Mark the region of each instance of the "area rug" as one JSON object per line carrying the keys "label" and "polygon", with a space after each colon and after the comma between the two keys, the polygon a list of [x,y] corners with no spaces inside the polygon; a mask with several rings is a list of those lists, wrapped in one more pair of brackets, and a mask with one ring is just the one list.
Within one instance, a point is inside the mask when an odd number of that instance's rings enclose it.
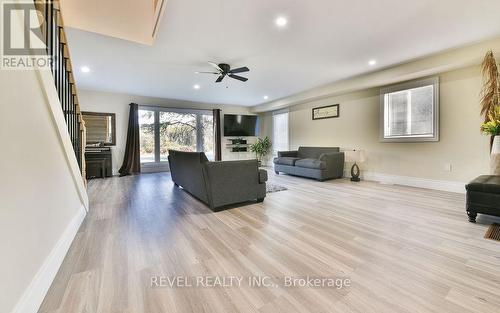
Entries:
{"label": "area rug", "polygon": [[489,239],[500,241],[500,224],[492,224],[487,231],[484,238]]}
{"label": "area rug", "polygon": [[267,183],[266,186],[266,193],[271,193],[287,190],[289,190],[285,187],[280,185],[272,184]]}

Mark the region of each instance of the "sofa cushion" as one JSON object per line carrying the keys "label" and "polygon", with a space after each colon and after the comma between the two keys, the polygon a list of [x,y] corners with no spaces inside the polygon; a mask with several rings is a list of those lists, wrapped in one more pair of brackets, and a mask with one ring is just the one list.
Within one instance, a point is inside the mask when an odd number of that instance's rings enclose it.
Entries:
{"label": "sofa cushion", "polygon": [[324,153],[330,153],[339,152],[341,148],[335,147],[299,147],[298,152],[298,157],[302,159],[319,159],[320,155]]}
{"label": "sofa cushion", "polygon": [[295,164],[296,167],[300,167],[314,169],[326,169],[326,162],[315,159],[308,158],[306,159],[301,159],[296,161]]}
{"label": "sofa cushion", "polygon": [[294,166],[296,161],[300,159],[299,158],[293,157],[276,157],[278,158],[274,158],[274,163],[277,164],[285,165]]}
{"label": "sofa cushion", "polygon": [[483,175],[478,177],[472,181],[467,185],[466,184],[466,189],[469,191],[474,191],[487,193],[500,194],[500,176],[487,175]]}
{"label": "sofa cushion", "polygon": [[278,157],[298,157],[298,151],[294,150],[296,151],[278,151]]}

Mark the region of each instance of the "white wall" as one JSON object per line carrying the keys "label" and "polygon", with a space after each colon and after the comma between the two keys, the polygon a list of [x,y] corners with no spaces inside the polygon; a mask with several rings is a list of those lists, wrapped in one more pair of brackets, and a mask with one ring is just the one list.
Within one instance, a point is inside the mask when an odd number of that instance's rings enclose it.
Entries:
{"label": "white wall", "polygon": [[[176,108],[212,109],[217,108],[221,108],[221,122],[223,119],[223,114],[250,114],[248,107],[220,105],[182,101],[177,100],[148,97],[117,93],[113,93],[89,90],[79,90],[79,98],[82,111],[116,113],[116,130],[117,134],[116,138],[117,142],[116,146],[112,148],[113,158],[113,173],[117,174],[119,169],[122,165],[126,142],[129,112],[129,103],[135,103],[142,105],[153,105]],[[253,157],[249,152],[243,154],[230,152],[225,148],[226,140],[223,136],[222,141],[222,156],[224,160],[242,159]]]}
{"label": "white wall", "polygon": [[[34,312],[39,301],[43,299],[44,291],[50,284],[85,213],[80,195],[77,188],[55,123],[48,104],[47,96],[41,84],[40,76],[34,71],[10,71],[0,70],[0,141],[2,145],[0,156],[0,245],[2,250],[0,260],[0,312],[10,312],[18,304],[19,312]],[[52,82],[53,94],[55,89]]]}
{"label": "white wall", "polygon": [[[362,167],[366,174],[372,173],[458,182],[464,183],[481,174],[489,173],[489,138],[482,135],[479,130],[481,119],[479,115],[479,95],[481,88],[481,76],[479,66],[474,66],[440,75],[440,122],[441,137],[439,142],[419,143],[379,143],[379,88],[375,88],[320,100],[307,102],[290,108],[290,148],[295,149],[302,145],[311,146],[339,146],[343,148],[356,148],[366,150],[367,160]],[[311,115],[311,108],[340,103],[340,117],[313,121]],[[272,135],[272,115],[265,112],[263,127],[265,133]],[[450,163],[452,167],[451,173],[445,170],[445,163]]]}

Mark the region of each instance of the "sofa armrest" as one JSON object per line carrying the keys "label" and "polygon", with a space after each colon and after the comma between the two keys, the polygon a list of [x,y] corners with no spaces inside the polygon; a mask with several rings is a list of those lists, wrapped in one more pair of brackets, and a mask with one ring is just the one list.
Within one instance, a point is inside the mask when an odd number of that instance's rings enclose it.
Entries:
{"label": "sofa armrest", "polygon": [[261,184],[267,182],[268,178],[268,174],[266,170],[262,169],[259,169],[259,183]]}
{"label": "sofa armrest", "polygon": [[298,151],[294,150],[296,151],[278,151],[278,157],[297,157],[298,155]]}
{"label": "sofa armrest", "polygon": [[331,153],[325,153],[321,154],[319,158],[320,160],[326,163],[326,170],[330,173],[328,174],[332,177],[338,178],[343,177],[345,158],[344,152],[335,152]]}

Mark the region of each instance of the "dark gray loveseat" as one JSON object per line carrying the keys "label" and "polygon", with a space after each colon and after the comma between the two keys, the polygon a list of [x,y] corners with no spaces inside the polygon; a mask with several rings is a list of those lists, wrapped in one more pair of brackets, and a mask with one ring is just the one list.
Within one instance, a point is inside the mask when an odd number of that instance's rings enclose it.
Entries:
{"label": "dark gray loveseat", "polygon": [[266,195],[266,191],[267,171],[258,169],[258,160],[210,162],[203,152],[185,152],[173,150],[169,150],[169,154],[168,158],[173,182],[209,206],[212,210],[217,211],[222,207],[228,205],[250,201],[263,201]]}
{"label": "dark gray loveseat", "polygon": [[281,172],[293,175],[313,178],[322,181],[329,179],[339,178],[343,177],[344,165],[344,153],[337,147],[299,147],[298,151],[282,151],[278,152],[278,157],[274,159],[274,169],[277,174]]}

